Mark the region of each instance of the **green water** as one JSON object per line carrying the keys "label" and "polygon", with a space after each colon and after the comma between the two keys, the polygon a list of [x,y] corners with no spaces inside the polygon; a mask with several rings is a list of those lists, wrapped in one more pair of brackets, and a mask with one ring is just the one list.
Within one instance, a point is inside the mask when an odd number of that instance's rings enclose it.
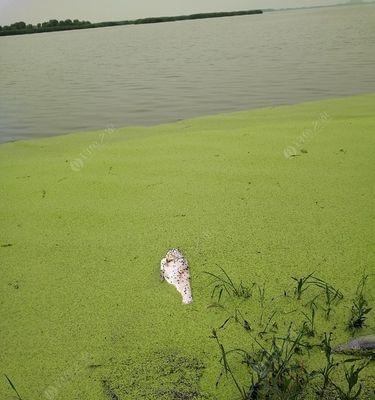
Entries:
{"label": "green water", "polygon": [[[313,271],[342,291],[345,297],[326,323],[320,314],[317,319],[318,342],[325,330],[333,330],[335,344],[351,337],[344,329],[357,282],[364,270],[374,272],[374,118],[375,94],[269,109],[255,110],[182,121],[175,124],[68,135],[39,140],[2,144],[0,150],[2,203],[0,221],[2,228],[0,240],[1,269],[0,292],[1,318],[0,371],[11,377],[23,399],[108,399],[112,390],[122,399],[159,398],[184,378],[201,398],[235,399],[236,391],[228,380],[215,389],[215,381],[220,371],[218,347],[210,337],[212,327],[219,327],[237,303],[226,296],[223,303],[226,309],[206,307],[211,303],[210,279],[204,272],[217,272],[220,265],[237,281],[265,283],[267,292],[266,315],[275,307],[280,311],[277,318],[281,331],[292,321],[300,322],[302,315],[285,315],[281,312],[295,306],[295,299],[270,300],[286,291],[292,293],[292,276],[301,276]],[[179,295],[173,287],[159,281],[159,263],[168,247],[179,246],[190,261],[194,302],[192,306],[183,306]],[[256,299],[250,299],[242,306],[250,323],[256,326],[260,317]],[[242,339],[231,324],[221,335],[226,346]],[[0,379],[0,398],[13,395],[5,379]],[[372,311],[361,334],[374,333],[374,315]],[[371,276],[366,293],[370,306],[374,301],[374,280]],[[362,376],[371,388],[374,368],[372,364]],[[311,354],[311,365],[317,365],[322,356],[318,350]],[[293,147],[297,153],[285,158],[284,149]]]}

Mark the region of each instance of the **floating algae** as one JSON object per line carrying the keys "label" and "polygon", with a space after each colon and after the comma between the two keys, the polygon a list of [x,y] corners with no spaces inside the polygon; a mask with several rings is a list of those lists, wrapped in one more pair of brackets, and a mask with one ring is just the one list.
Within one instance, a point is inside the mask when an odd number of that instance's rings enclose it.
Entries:
{"label": "floating algae", "polygon": [[136,399],[153,400],[206,400],[214,398],[200,389],[200,381],[205,367],[201,360],[177,350],[165,348],[144,355],[141,363],[140,360],[129,358],[122,360],[113,360],[108,366],[107,374],[103,375],[101,379],[103,392],[108,400],[132,400]]}

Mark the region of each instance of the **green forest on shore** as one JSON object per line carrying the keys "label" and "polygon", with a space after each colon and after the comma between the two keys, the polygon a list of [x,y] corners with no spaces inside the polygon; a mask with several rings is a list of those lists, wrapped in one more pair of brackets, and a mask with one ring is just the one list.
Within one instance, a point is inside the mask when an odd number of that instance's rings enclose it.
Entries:
{"label": "green forest on shore", "polygon": [[54,19],[41,23],[35,25],[26,23],[22,21],[14,23],[10,25],[0,26],[0,36],[27,34],[56,31],[95,28],[110,26],[129,25],[156,23],[200,19],[224,17],[249,15],[256,14],[263,14],[262,10],[247,10],[243,11],[223,12],[208,13],[204,13],[165,17],[151,17],[132,20],[116,21],[111,21],[95,23],[91,23],[90,21],[81,21],[77,19],[58,20]]}

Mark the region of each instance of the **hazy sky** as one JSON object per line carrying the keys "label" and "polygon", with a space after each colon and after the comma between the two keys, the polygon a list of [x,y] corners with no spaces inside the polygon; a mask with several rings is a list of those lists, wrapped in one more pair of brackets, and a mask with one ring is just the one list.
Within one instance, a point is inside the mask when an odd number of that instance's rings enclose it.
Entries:
{"label": "hazy sky", "polygon": [[325,5],[345,2],[349,0],[0,0],[0,26],[22,20],[28,23],[36,23],[55,18],[60,19],[74,18],[96,21],[119,20],[150,16],[175,15],[201,12],[243,10],[257,8],[276,8],[315,5]]}

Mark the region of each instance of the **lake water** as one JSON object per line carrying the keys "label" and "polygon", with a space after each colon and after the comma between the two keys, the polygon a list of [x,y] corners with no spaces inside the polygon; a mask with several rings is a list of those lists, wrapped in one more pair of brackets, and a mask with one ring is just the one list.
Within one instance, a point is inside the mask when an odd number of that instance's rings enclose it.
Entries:
{"label": "lake water", "polygon": [[264,13],[259,15],[134,26],[127,26],[0,38],[0,141],[56,135],[68,132],[134,125],[149,125],[209,114],[366,92],[375,92],[375,5]]}

